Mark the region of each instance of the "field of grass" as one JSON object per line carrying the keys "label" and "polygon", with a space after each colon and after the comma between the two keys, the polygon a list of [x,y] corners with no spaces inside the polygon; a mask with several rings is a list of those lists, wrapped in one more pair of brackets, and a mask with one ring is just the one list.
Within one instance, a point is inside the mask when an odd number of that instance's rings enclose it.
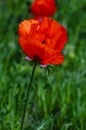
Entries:
{"label": "field of grass", "polygon": [[[32,89],[30,94],[26,116],[24,127],[24,130],[86,130],[86,16],[85,12],[86,8],[86,0],[56,0],[58,8],[54,18],[67,28],[68,36],[68,41],[63,52],[65,56],[65,60],[62,65],[54,66],[50,69],[51,73],[48,74],[46,70],[39,67],[38,65],[36,71],[34,78],[34,81],[32,85]],[[19,130],[21,121],[22,114],[24,106],[25,97],[27,92],[27,87],[29,83],[30,78],[33,65],[28,62],[24,60],[24,55],[18,43],[18,34],[17,32],[19,23],[23,20],[27,19],[32,17],[29,7],[31,0],[10,0],[4,1],[6,0],[0,0],[0,130]]]}

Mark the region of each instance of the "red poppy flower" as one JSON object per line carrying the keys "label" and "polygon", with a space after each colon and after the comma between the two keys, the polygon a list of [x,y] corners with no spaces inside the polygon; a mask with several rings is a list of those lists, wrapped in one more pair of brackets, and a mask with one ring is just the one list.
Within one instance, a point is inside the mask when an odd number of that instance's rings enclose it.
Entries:
{"label": "red poppy flower", "polygon": [[54,0],[34,0],[34,1],[31,6],[31,10],[34,15],[37,16],[53,16],[56,10],[56,5]]}
{"label": "red poppy flower", "polygon": [[25,20],[19,24],[19,30],[18,28],[19,38],[19,43],[25,53],[28,57],[28,59],[30,59],[36,62],[38,62],[43,65],[54,64],[60,64],[64,61],[64,57],[61,53],[64,47],[64,45],[67,41],[67,38],[66,29],[62,26],[56,21],[50,18],[44,17],[40,17],[38,18],[27,20]]}

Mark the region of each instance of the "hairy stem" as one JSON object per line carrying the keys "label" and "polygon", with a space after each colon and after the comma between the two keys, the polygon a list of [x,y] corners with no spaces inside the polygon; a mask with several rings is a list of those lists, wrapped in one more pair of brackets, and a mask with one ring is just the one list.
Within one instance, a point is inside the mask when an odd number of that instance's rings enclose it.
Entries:
{"label": "hairy stem", "polygon": [[24,122],[27,108],[28,98],[30,93],[31,87],[31,86],[33,79],[36,68],[36,63],[34,63],[34,64],[31,76],[30,81],[28,87],[26,98],[25,103],[23,114],[21,123],[20,130],[23,130]]}

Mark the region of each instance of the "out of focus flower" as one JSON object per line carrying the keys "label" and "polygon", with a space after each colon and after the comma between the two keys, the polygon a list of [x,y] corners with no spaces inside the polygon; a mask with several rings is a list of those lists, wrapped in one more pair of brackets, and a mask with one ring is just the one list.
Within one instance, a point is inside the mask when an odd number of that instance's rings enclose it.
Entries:
{"label": "out of focus flower", "polygon": [[64,61],[64,57],[63,54],[61,54],[62,51],[66,42],[67,42],[67,38],[66,29],[62,26],[56,21],[50,18],[44,17],[38,17],[33,19],[27,20],[25,20],[19,24],[18,35],[19,33],[19,40],[18,40],[21,47],[27,56],[27,59],[32,60],[35,62],[38,62],[43,66],[50,64],[60,64]]}
{"label": "out of focus flower", "polygon": [[31,10],[34,15],[37,16],[53,16],[55,14],[56,10],[56,4],[54,0],[34,0],[34,1],[31,6]]}

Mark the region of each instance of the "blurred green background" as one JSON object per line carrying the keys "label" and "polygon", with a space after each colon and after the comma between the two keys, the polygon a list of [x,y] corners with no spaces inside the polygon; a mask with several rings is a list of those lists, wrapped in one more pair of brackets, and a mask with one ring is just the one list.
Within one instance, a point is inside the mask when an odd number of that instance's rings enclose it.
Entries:
{"label": "blurred green background", "polygon": [[[31,93],[29,99],[27,112],[25,122],[25,130],[86,130],[86,13],[85,15],[86,7],[86,0],[58,0],[56,1],[58,9],[54,17],[58,21],[67,28],[68,36],[69,39],[67,43],[63,52],[65,56],[65,60],[63,64],[58,66],[53,66],[49,75],[48,76],[46,70],[42,69],[38,66],[35,75]],[[27,88],[31,74],[32,66],[29,62],[23,60],[24,56],[18,43],[18,34],[17,32],[19,23],[25,19],[31,18],[32,16],[30,12],[30,6],[31,0],[0,0],[0,130],[19,130],[21,120],[21,116],[23,111],[26,92],[27,92]]]}

